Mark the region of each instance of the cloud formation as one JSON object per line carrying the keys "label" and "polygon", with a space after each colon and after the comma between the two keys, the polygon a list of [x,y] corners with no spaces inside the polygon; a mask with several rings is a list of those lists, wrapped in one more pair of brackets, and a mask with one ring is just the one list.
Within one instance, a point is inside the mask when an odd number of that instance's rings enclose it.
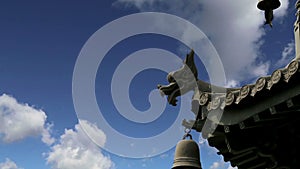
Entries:
{"label": "cloud formation", "polygon": [[287,44],[284,48],[282,52],[281,59],[277,61],[276,66],[278,67],[282,67],[288,64],[292,59],[293,58],[295,58],[295,43],[293,40]]}
{"label": "cloud formation", "polygon": [[[56,169],[85,169],[83,168],[90,169],[111,169],[114,165],[113,163],[108,157],[104,156],[98,146],[93,142],[88,137],[79,124],[75,125],[75,130],[70,129],[66,129],[64,134],[60,138],[59,143],[52,146],[50,151],[47,156],[47,163],[51,165]],[[103,141],[97,141],[104,145],[106,139],[104,133],[94,125],[86,121],[82,120],[80,122],[81,125],[85,125],[85,129],[88,126],[89,131],[94,131],[91,133],[101,133],[96,137]]]}
{"label": "cloud formation", "polygon": [[219,169],[224,168],[224,165],[226,165],[222,162],[214,162],[210,167],[210,169]]}
{"label": "cloud formation", "polygon": [[210,167],[210,169],[237,169],[237,167],[232,167],[229,163],[225,163],[225,162],[221,160],[221,161],[214,162]]}
{"label": "cloud formation", "polygon": [[237,169],[239,168],[235,167],[230,166],[226,169]]}
{"label": "cloud formation", "polygon": [[[226,1],[222,0],[206,1],[199,0],[193,1],[174,0],[170,1],[158,0],[118,0],[114,5],[122,5],[126,7],[134,7],[142,11],[154,11],[171,13],[184,18],[190,21],[199,27],[210,39],[216,48],[223,63],[228,81],[237,83],[264,75],[269,74],[269,62],[263,61],[261,58],[263,55],[260,49],[263,43],[263,37],[265,34],[265,30],[262,25],[264,24],[264,13],[256,8],[257,1],[249,0],[238,0]],[[289,1],[287,0],[281,0],[282,6],[274,11],[275,19],[280,20],[287,12]],[[183,34],[183,38],[191,40],[190,47],[193,47],[196,38],[187,27],[187,31]]]}
{"label": "cloud formation", "polygon": [[23,168],[19,168],[16,164],[16,163],[12,161],[8,158],[6,158],[5,162],[0,163],[0,169],[21,169]]}
{"label": "cloud formation", "polygon": [[50,134],[51,126],[52,125],[46,124],[47,117],[45,112],[37,109],[27,104],[19,103],[16,99],[9,95],[3,94],[0,98],[0,140],[6,143],[9,143],[24,139],[31,136],[42,136],[42,140],[45,144],[50,145],[54,142],[54,138],[52,138]]}

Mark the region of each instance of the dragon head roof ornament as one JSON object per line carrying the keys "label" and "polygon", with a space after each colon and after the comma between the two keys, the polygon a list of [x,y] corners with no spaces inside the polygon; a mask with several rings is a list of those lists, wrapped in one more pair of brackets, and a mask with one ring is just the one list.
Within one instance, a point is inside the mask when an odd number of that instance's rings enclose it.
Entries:
{"label": "dragon head roof ornament", "polygon": [[196,66],[194,62],[194,52],[192,49],[190,53],[186,55],[186,59],[184,60],[183,65],[179,70],[171,72],[167,75],[167,79],[169,83],[168,85],[160,85],[160,84],[157,86],[160,91],[162,95],[167,95],[169,104],[176,106],[177,104],[177,97],[182,95],[194,89],[198,85],[195,83],[198,79],[197,78],[198,74]]}

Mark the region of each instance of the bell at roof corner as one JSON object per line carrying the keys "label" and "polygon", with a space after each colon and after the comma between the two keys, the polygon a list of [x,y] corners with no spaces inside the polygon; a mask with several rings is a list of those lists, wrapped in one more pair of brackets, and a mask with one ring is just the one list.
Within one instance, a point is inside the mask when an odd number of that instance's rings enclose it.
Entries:
{"label": "bell at roof corner", "polygon": [[202,169],[201,166],[200,157],[200,153],[198,145],[194,140],[193,142],[191,135],[187,135],[190,137],[190,140],[185,140],[186,137],[184,137],[184,139],[178,142],[177,146],[176,147],[174,160],[173,164],[172,169]]}
{"label": "bell at roof corner", "polygon": [[272,28],[273,12],[273,10],[279,8],[281,4],[279,0],[260,0],[258,4],[257,3],[257,8],[261,10],[265,11],[265,20],[266,18],[265,24],[269,24]]}

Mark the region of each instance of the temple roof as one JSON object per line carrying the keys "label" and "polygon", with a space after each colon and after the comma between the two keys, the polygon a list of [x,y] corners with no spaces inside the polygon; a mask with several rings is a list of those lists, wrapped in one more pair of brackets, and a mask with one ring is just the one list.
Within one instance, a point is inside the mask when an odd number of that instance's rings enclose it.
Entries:
{"label": "temple roof", "polygon": [[[223,156],[225,161],[230,162],[232,166],[236,166],[240,169],[263,169],[267,168],[278,169],[291,169],[298,168],[299,164],[298,154],[300,138],[300,131],[298,130],[300,121],[300,81],[299,60],[294,60],[285,67],[276,70],[269,76],[261,77],[253,84],[249,84],[235,89],[227,88],[226,92],[208,92],[206,83],[199,83],[198,88],[195,92],[192,103],[192,111],[197,115],[196,120],[187,121],[183,120],[183,125],[194,129],[202,133],[202,136],[207,139],[210,146],[214,147],[219,151],[218,154]],[[214,117],[221,113],[221,117],[217,120]],[[205,129],[205,125],[210,126]]]}
{"label": "temple roof", "polygon": [[[296,78],[300,76],[299,65],[299,60],[292,60],[286,67],[275,70],[270,76],[261,77],[253,84],[245,85],[239,88],[226,88],[222,92],[218,92],[217,87],[215,91],[213,86],[210,91],[207,91],[207,85],[201,85],[201,82],[199,83],[198,88],[195,92],[192,101],[192,111],[198,115],[197,119],[202,119],[209,118],[208,114],[216,112],[223,111],[222,119],[218,122],[219,124],[226,125],[236,124],[258,113],[287,100],[288,99],[300,94],[300,81]],[[230,115],[234,114],[234,116]]]}
{"label": "temple roof", "polygon": [[167,78],[169,85],[157,85],[162,94],[167,96],[169,104],[176,106],[177,99],[176,98],[190,91],[194,91],[192,102],[192,111],[197,117],[192,120],[183,120],[183,126],[194,129],[202,134],[202,137],[207,139],[210,146],[214,147],[219,151],[218,154],[223,156],[225,161],[230,161],[232,166],[236,166],[240,169],[290,169],[299,168],[300,163],[299,159],[295,158],[298,154],[300,138],[300,132],[297,128],[300,123],[300,73],[299,66],[300,60],[293,60],[283,68],[275,70],[271,75],[258,78],[255,83],[242,86],[238,88],[227,88],[213,85],[198,79],[198,75],[196,66],[194,62],[194,53],[192,50],[186,57],[183,67],[178,70],[169,73]]}

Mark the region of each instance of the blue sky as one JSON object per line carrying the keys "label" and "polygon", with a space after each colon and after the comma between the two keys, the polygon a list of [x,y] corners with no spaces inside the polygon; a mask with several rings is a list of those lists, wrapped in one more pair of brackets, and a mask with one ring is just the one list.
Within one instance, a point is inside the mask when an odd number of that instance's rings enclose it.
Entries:
{"label": "blue sky", "polygon": [[[114,140],[112,144],[108,133],[102,128],[90,122],[82,120],[82,124],[92,132],[98,133],[94,138],[100,138],[96,142],[105,149],[100,148],[92,142],[78,123],[78,117],[74,107],[72,95],[73,73],[79,54],[90,37],[98,30],[107,24],[121,17],[140,12],[162,12],[178,16],[187,20],[195,25],[205,33],[216,49],[223,64],[227,86],[240,86],[247,83],[252,83],[260,76],[272,73],[276,69],[283,67],[294,58],[294,45],[293,24],[295,20],[294,0],[282,0],[282,7],[275,11],[273,27],[263,26],[264,16],[262,12],[256,9],[256,1],[250,0],[241,1],[237,0],[227,2],[223,0],[209,1],[189,1],[176,0],[172,1],[154,0],[122,0],[114,1],[102,0],[86,2],[82,1],[20,1],[12,0],[1,3],[0,8],[0,155],[0,169],[13,169],[17,168],[32,169],[44,169],[57,168],[61,169],[92,168],[99,168],[103,169],[112,168],[130,169],[151,168],[171,168],[174,150],[173,148],[154,157],[135,159],[117,155],[110,152],[105,146],[110,144],[122,147],[127,151],[140,151],[133,149],[134,145],[123,145],[121,140]],[[111,88],[112,78],[117,67],[127,56],[144,49],[159,48],[177,55],[182,59],[189,49],[196,46],[194,34],[187,29],[182,38],[189,44],[185,44],[175,39],[164,35],[150,34],[143,34],[130,37],[119,42],[107,53],[99,66],[95,80],[95,95],[100,109],[109,124],[117,131],[127,136],[138,138],[146,138],[157,135],[168,129],[174,122],[181,106],[174,107],[167,105],[159,118],[149,123],[140,123],[132,122],[120,115],[111,95]],[[152,107],[148,100],[149,94],[155,89],[157,84],[167,84],[165,72],[155,69],[146,69],[141,71],[132,79],[128,90],[130,99],[133,107],[142,112]],[[214,149],[208,147],[206,142],[199,138],[199,133],[193,133],[194,139],[200,144],[202,168],[227,169],[229,164],[223,162]],[[208,81],[209,77],[200,58],[195,61],[199,70],[199,78]],[[182,63],[177,60],[171,60],[167,63],[178,69]],[[162,60],[148,58],[150,62],[159,64]],[[174,140],[161,140],[162,144],[178,142]],[[122,87],[123,79],[117,79],[117,87]],[[187,117],[193,117],[191,112],[187,111]],[[160,98],[159,102],[164,102],[167,98]],[[183,133],[178,125],[178,134]],[[175,27],[171,31],[175,31],[180,28]],[[117,33],[112,30],[111,36]],[[101,44],[95,47],[101,49]]]}

